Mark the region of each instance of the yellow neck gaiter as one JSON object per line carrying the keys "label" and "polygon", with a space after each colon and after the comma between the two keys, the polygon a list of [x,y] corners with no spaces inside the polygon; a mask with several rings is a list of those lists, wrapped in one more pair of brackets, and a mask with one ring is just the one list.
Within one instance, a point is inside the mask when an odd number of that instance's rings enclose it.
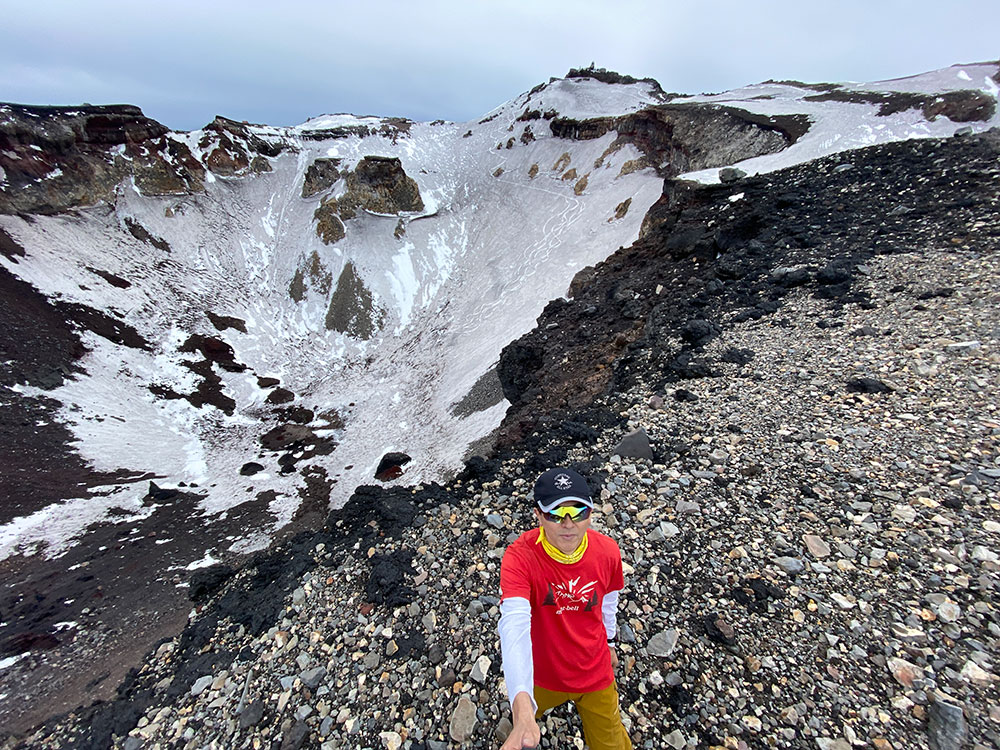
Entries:
{"label": "yellow neck gaiter", "polygon": [[548,541],[545,536],[544,528],[539,527],[539,535],[536,544],[541,543],[544,551],[554,560],[562,564],[570,564],[575,563],[581,560],[588,547],[588,534],[585,533],[583,538],[580,544],[575,551],[568,555],[562,552]]}

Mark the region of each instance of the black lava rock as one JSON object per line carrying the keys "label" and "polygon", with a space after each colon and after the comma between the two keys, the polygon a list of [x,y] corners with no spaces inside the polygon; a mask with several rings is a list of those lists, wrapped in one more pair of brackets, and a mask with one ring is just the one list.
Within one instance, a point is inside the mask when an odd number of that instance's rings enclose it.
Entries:
{"label": "black lava rock", "polygon": [[873,378],[859,377],[847,381],[847,391],[853,393],[858,393],[871,394],[892,392],[892,389],[883,382]]}
{"label": "black lava rock", "polygon": [[264,703],[259,699],[253,701],[247,705],[239,715],[239,725],[241,729],[246,729],[257,725],[263,717],[264,713]]}
{"label": "black lava rock", "polygon": [[207,599],[220,589],[233,575],[235,571],[230,565],[217,564],[209,567],[195,570],[191,575],[189,587],[189,598],[193,601],[202,601]]}
{"label": "black lava rock", "polygon": [[395,607],[413,602],[415,591],[405,582],[412,573],[412,560],[414,554],[412,550],[399,550],[387,555],[375,555],[370,559],[371,569],[369,580],[366,586],[366,597],[369,602]]}

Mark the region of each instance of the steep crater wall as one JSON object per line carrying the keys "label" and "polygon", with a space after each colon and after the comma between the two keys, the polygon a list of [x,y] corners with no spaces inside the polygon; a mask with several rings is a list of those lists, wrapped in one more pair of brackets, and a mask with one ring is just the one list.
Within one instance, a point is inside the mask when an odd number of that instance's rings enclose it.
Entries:
{"label": "steep crater wall", "polygon": [[685,172],[728,165],[742,160],[777,152],[792,144],[808,130],[809,120],[803,116],[766,117],[749,113],[739,109],[695,104],[665,104],[620,117],[579,120],[556,117],[548,124],[554,136],[582,140],[595,139],[613,131],[619,134],[606,153],[612,153],[628,143],[635,145],[644,155],[642,162],[628,166],[632,171],[645,167],[654,167],[662,177],[672,177]]}
{"label": "steep crater wall", "polygon": [[137,188],[146,195],[189,194],[204,191],[205,169],[186,145],[168,137],[168,128],[144,116],[138,107],[125,105],[94,107],[38,107],[4,104],[0,106],[0,161],[5,183],[0,193],[0,214],[24,213],[51,214],[113,200],[118,185],[124,178],[133,177]]}

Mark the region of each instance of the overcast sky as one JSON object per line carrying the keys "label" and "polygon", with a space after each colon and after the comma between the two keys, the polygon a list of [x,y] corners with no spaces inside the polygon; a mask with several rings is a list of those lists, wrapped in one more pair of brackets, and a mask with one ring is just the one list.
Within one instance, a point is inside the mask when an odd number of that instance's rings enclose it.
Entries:
{"label": "overcast sky", "polygon": [[35,104],[132,103],[173,129],[186,130],[205,126],[215,115],[276,125],[294,125],[319,114],[344,112],[461,121],[473,119],[549,78],[592,63],[638,77],[654,77],[668,92],[695,93],[724,90],[772,78],[813,82],[870,81],[915,74],[954,64],[1000,59],[1000,0],[842,0],[831,2],[773,0],[678,2],[547,0],[490,2],[486,0],[268,0],[173,0],[155,3],[136,0],[0,0],[0,100]]}

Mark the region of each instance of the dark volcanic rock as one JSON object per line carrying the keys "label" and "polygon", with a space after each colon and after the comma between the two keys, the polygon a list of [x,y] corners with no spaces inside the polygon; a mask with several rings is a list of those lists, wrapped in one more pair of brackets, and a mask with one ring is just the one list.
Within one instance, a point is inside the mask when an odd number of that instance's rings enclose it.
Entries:
{"label": "dark volcanic rock", "polygon": [[720,358],[722,361],[741,366],[749,363],[754,357],[754,352],[748,349],[728,348]]}
{"label": "dark volcanic rock", "polygon": [[[346,229],[343,221],[338,214],[340,206],[336,199],[330,198],[322,201],[315,211],[313,217],[316,222],[316,232],[325,245],[334,244],[346,237]],[[293,298],[301,299],[300,295],[293,293]]]}
{"label": "dark volcanic rock", "polygon": [[133,237],[166,253],[171,252],[169,244],[164,240],[150,233],[141,223],[130,217],[125,217],[123,220],[124,227]]}
{"label": "dark volcanic rock", "polygon": [[313,410],[300,406],[294,406],[275,410],[275,414],[280,418],[288,422],[294,422],[300,424],[308,424],[313,421],[315,416]]}
{"label": "dark volcanic rock", "polygon": [[[139,108],[126,105],[101,106],[52,107],[3,104],[0,122],[0,165],[6,176],[7,186],[0,191],[0,213],[54,213],[111,200],[120,181],[131,176],[144,194],[188,193],[203,190],[204,169],[185,145],[166,137],[167,128],[143,115]],[[124,147],[124,155],[112,155],[114,147]]]}
{"label": "dark volcanic rock", "polygon": [[689,321],[682,326],[680,332],[681,338],[687,342],[696,345],[702,345],[721,332],[719,327],[710,321],[702,319],[696,319]]}
{"label": "dark volcanic rock", "polygon": [[295,393],[281,387],[273,389],[266,398],[266,402],[270,404],[284,404],[295,400]]}
{"label": "dark volcanic rock", "polygon": [[384,455],[377,466],[374,477],[381,481],[387,481],[397,478],[402,475],[404,466],[411,461],[411,457],[405,453],[399,452],[391,452]]}
{"label": "dark volcanic rock", "polygon": [[[728,324],[760,319],[779,311],[791,289],[829,300],[832,309],[847,303],[868,304],[867,298],[854,290],[857,269],[874,255],[906,251],[915,246],[954,244],[955,236],[991,210],[992,182],[1000,139],[990,132],[970,139],[920,140],[879,145],[851,153],[851,170],[842,170],[843,156],[834,156],[770,174],[744,179],[738,187],[744,198],[732,202],[733,187],[666,182],[662,198],[647,212],[639,240],[578,277],[573,286],[573,301],[547,305],[535,329],[509,345],[501,354],[498,375],[511,406],[498,433],[498,447],[512,446],[536,429],[540,413],[558,418],[591,403],[599,395],[644,380],[655,391],[670,382],[714,376],[717,370],[711,358],[694,349],[714,328],[692,321],[706,320],[706,309],[722,333]],[[886,211],[871,201],[871,195],[891,196],[896,204],[920,207],[919,214]],[[721,361],[744,365],[751,353],[725,352]],[[621,290],[629,290],[627,317],[621,299]]]}
{"label": "dark volcanic rock", "polygon": [[61,313],[65,320],[75,323],[81,328],[88,330],[116,344],[133,348],[150,351],[152,348],[148,341],[131,326],[107,313],[81,304],[58,301],[54,305]]}
{"label": "dark volcanic rock", "polygon": [[181,493],[179,489],[161,488],[150,480],[148,491],[146,497],[158,502],[164,502],[172,500],[178,497]]}
{"label": "dark volcanic rock", "polygon": [[262,719],[264,715],[264,702],[258,699],[251,702],[239,713],[239,725],[241,729],[245,729],[256,726]]}
{"label": "dark volcanic rock", "polygon": [[746,172],[737,168],[729,167],[725,167],[719,171],[719,179],[724,184],[731,184],[737,182],[747,176]]}
{"label": "dark volcanic rock", "polygon": [[356,270],[353,263],[349,262],[344,266],[329,304],[324,324],[328,330],[336,330],[364,340],[370,339],[381,325],[384,313]]}
{"label": "dark volcanic rock", "polygon": [[235,360],[235,352],[229,344],[218,338],[194,333],[179,349],[180,352],[191,353],[200,352],[206,361],[217,363],[229,372],[242,372],[246,370],[246,366]]}
{"label": "dark volcanic rock", "polygon": [[847,391],[853,393],[863,393],[868,394],[893,392],[891,388],[881,381],[873,378],[864,377],[852,378],[847,383]]}
{"label": "dark volcanic rock", "polygon": [[909,92],[887,92],[834,90],[806,97],[809,101],[836,101],[856,103],[866,103],[879,105],[878,116],[888,116],[910,109],[921,109],[924,117],[932,121],[939,116],[944,116],[955,122],[985,121],[990,119],[996,111],[996,99],[978,90],[971,89],[946,92],[941,94],[924,94]]}
{"label": "dark volcanic rock", "polygon": [[360,209],[382,214],[393,214],[422,211],[424,207],[417,183],[404,172],[400,159],[394,157],[366,156],[358,164],[354,171],[346,176],[347,191],[338,200],[341,218],[348,219],[352,217],[355,210]]}
{"label": "dark volcanic rock", "polygon": [[87,267],[87,270],[102,278],[111,285],[117,288],[126,289],[132,286],[130,282],[109,272]]}
{"label": "dark volcanic rock", "polygon": [[643,428],[632,432],[625,436],[613,450],[613,454],[630,458],[641,458],[649,460],[653,460],[654,456],[648,436]]}
{"label": "dark volcanic rock", "polygon": [[46,632],[38,632],[22,631],[8,637],[0,643],[0,654],[15,655],[36,649],[52,649],[59,645],[60,641],[53,634]]}
{"label": "dark volcanic rock", "polygon": [[309,734],[309,727],[304,721],[300,719],[283,735],[279,750],[297,750],[303,745]]}
{"label": "dark volcanic rock", "polygon": [[25,256],[25,250],[2,228],[0,228],[0,254],[17,264],[19,258]]}
{"label": "dark volcanic rock", "polygon": [[808,119],[797,116],[768,118],[734,108],[718,107],[707,108],[698,104],[663,104],[623,116],[579,120],[557,117],[550,122],[550,130],[556,137],[590,141],[614,130],[618,135],[612,147],[631,143],[646,157],[632,165],[632,169],[652,167],[663,177],[671,177],[685,172],[728,165],[746,159],[782,150],[808,130]]}
{"label": "dark volcanic rock", "polygon": [[706,616],[703,621],[706,633],[710,639],[719,643],[729,646],[735,645],[736,641],[736,634],[734,629],[719,613]]}
{"label": "dark volcanic rock", "polygon": [[381,534],[392,535],[402,528],[409,527],[418,513],[415,501],[423,499],[431,502],[442,492],[437,486],[424,487],[422,497],[415,497],[408,488],[394,488],[384,489],[380,486],[363,485],[358,487],[345,505],[340,509],[331,511],[327,517],[326,528],[332,535],[350,538],[361,537],[365,538]]}
{"label": "dark volcanic rock", "polygon": [[266,449],[276,451],[286,449],[296,445],[315,440],[316,436],[313,430],[303,425],[290,423],[274,427],[261,437],[261,443]]}
{"label": "dark volcanic rock", "polygon": [[534,380],[533,374],[541,367],[543,360],[541,348],[516,342],[505,347],[501,354],[497,370],[497,374],[503,391],[504,397],[513,402],[521,397],[523,393],[529,389]]}
{"label": "dark volcanic rock", "polygon": [[390,608],[410,603],[415,598],[415,591],[405,582],[413,575],[412,564],[414,552],[410,550],[400,550],[386,555],[376,555],[370,558],[371,574],[366,587],[366,600],[376,604],[384,604]]}
{"label": "dark volcanic rock", "polygon": [[212,122],[204,128],[204,134],[198,146],[208,152],[205,163],[213,173],[227,177],[241,176],[251,173],[270,172],[271,168],[267,158],[277,156],[287,147],[284,143],[277,143],[264,139],[253,133],[248,123],[235,121],[218,115]]}
{"label": "dark volcanic rock", "polygon": [[235,571],[230,565],[217,564],[194,571],[190,579],[189,596],[192,601],[203,601],[217,592],[234,575]]}
{"label": "dark volcanic rock", "polygon": [[238,330],[243,333],[247,332],[245,321],[237,317],[213,314],[215,313],[207,310],[206,315],[217,330],[222,331],[229,329],[233,329]]}
{"label": "dark volcanic rock", "polygon": [[333,186],[336,181],[342,176],[339,167],[342,160],[338,158],[318,158],[308,168],[305,175],[301,194],[303,198],[308,198]]}

